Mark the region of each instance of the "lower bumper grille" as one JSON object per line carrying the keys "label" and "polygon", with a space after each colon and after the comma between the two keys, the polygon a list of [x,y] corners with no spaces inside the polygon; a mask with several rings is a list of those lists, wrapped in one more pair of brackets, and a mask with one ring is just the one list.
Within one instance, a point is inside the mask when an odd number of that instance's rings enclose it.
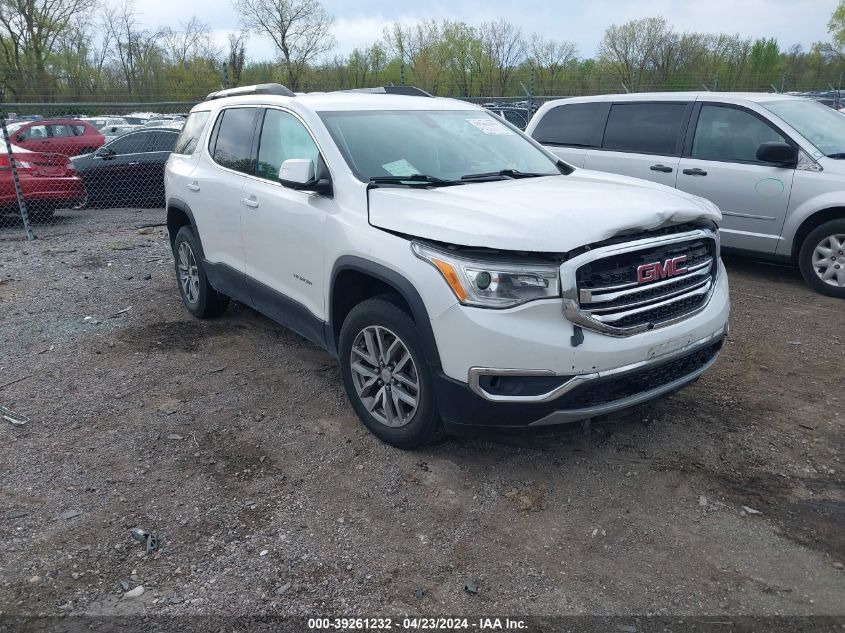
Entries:
{"label": "lower bumper grille", "polygon": [[620,376],[597,380],[576,388],[565,396],[564,409],[581,409],[599,406],[653,390],[689,375],[706,366],[718,353],[722,345],[722,339],[715,343],[663,364]]}

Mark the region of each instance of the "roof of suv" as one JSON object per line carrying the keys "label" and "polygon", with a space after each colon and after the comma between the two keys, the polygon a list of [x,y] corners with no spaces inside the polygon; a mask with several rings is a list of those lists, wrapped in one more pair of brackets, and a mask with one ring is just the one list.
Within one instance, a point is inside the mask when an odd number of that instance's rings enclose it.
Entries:
{"label": "roof of suv", "polygon": [[306,109],[316,111],[400,110],[479,110],[479,106],[455,99],[414,96],[344,92],[328,92],[324,93],[307,93],[289,97],[277,95],[255,94],[218,98],[201,104],[195,109],[205,109],[210,103],[215,107],[234,104],[245,105],[285,105],[294,108],[298,105]]}
{"label": "roof of suv", "polygon": [[613,101],[689,101],[701,99],[703,100],[733,102],[748,101],[756,103],[783,100],[806,100],[805,97],[780,93],[742,92],[722,92],[695,91],[691,92],[659,92],[627,93],[566,98],[553,100],[557,103],[563,101],[575,103],[580,102]]}

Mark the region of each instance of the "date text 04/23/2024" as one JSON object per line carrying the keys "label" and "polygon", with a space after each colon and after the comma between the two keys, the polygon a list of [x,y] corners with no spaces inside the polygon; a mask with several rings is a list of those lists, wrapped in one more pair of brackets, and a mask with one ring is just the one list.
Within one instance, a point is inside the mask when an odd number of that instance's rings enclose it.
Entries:
{"label": "date text 04/23/2024", "polygon": [[464,630],[486,631],[527,630],[527,625],[524,620],[507,618],[486,617],[474,618],[421,617],[413,617],[400,619],[384,618],[308,618],[308,628],[312,630],[355,631],[391,631],[395,630],[404,631],[426,630],[433,631]]}

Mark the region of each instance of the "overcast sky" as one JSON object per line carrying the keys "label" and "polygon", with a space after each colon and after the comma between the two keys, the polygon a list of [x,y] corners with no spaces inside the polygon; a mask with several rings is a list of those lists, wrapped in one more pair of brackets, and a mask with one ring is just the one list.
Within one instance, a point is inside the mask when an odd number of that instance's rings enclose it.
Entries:
{"label": "overcast sky", "polygon": [[[827,22],[838,0],[449,0],[430,0],[419,3],[398,3],[386,0],[322,0],[326,9],[336,17],[335,34],[338,41],[337,53],[347,53],[358,46],[366,46],[380,38],[384,28],[395,22],[410,23],[429,18],[458,20],[473,24],[501,17],[521,26],[526,33],[537,32],[549,37],[574,41],[582,57],[593,56],[607,26],[642,17],[662,15],[678,30],[736,33],[751,37],[776,37],[784,49],[798,42],[807,48],[814,42],[827,39]],[[226,40],[226,33],[238,29],[238,19],[229,0],[139,0],[135,6],[140,18],[151,27],[174,25],[195,15],[208,24],[221,46]],[[253,36],[246,47],[249,59],[268,59],[274,56],[273,47],[267,42]]]}

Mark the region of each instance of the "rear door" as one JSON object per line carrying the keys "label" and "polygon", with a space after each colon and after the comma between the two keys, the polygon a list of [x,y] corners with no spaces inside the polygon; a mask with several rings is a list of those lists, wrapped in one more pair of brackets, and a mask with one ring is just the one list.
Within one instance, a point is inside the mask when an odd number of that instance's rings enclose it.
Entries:
{"label": "rear door", "polygon": [[164,205],[164,168],[167,160],[175,144],[179,132],[162,130],[160,131],[148,131],[135,133],[145,137],[146,141],[142,153],[136,155],[128,175],[131,189],[136,192],[138,201],[146,204],[153,203]]}
{"label": "rear door", "polygon": [[610,102],[587,102],[558,105],[546,111],[531,132],[531,136],[569,164],[579,167],[584,167],[588,149],[601,147],[602,135],[610,106]]}
{"label": "rear door", "polygon": [[241,236],[242,192],[247,173],[254,173],[255,160],[254,139],[256,124],[261,110],[257,107],[230,107],[219,111],[210,136],[207,156],[202,156],[185,184],[188,207],[193,211],[200,235],[206,260],[216,267],[217,280],[225,283],[217,288],[227,294],[226,287],[233,283],[235,296],[243,296],[244,251]]}
{"label": "rear door", "polygon": [[50,140],[50,151],[61,153],[70,156],[75,156],[78,152],[76,140],[76,136],[70,125],[66,124],[51,124],[47,126]]}
{"label": "rear door", "polygon": [[587,151],[584,168],[614,173],[649,180],[674,187],[683,143],[683,134],[692,109],[692,103],[680,101],[665,102],[614,102],[609,112],[600,148]]}
{"label": "rear door", "polygon": [[138,204],[139,192],[133,177],[140,155],[144,152],[147,144],[147,135],[143,133],[130,133],[112,141],[107,147],[111,152],[96,152],[93,158],[94,165],[91,171],[85,177],[88,191],[89,201],[99,201],[107,205],[120,206],[131,206]]}
{"label": "rear door", "polygon": [[691,126],[694,131],[688,137],[677,181],[678,189],[707,198],[716,204],[722,210],[721,241],[725,247],[775,253],[789,203],[795,171],[795,166],[780,167],[758,161],[756,155],[760,144],[766,142],[785,142],[795,144],[763,117],[751,110],[738,105],[704,102],[696,107]]}

